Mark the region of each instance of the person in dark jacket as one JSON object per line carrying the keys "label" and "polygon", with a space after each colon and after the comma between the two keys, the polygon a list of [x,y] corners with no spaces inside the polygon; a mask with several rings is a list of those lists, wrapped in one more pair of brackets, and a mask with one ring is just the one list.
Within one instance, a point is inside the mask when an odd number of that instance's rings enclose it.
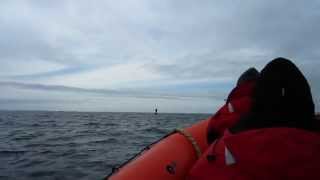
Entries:
{"label": "person in dark jacket", "polygon": [[273,60],[264,67],[260,74],[253,92],[252,101],[252,106],[249,113],[243,117],[232,127],[224,131],[223,136],[212,143],[202,156],[192,168],[186,180],[207,180],[211,179],[220,180],[239,179],[239,180],[272,179],[276,180],[289,179],[320,179],[320,168],[319,164],[320,160],[320,144],[319,121],[315,117],[315,112],[310,87],[306,79],[300,71],[290,60],[283,58],[278,58]]}
{"label": "person in dark jacket", "polygon": [[253,98],[254,100],[251,113],[246,117],[240,120],[238,124],[231,128],[231,132],[235,133],[251,129],[278,127],[291,127],[309,130],[318,130],[318,122],[315,117],[315,109],[309,84],[301,72],[290,60],[283,58],[276,58],[265,66],[261,72],[254,91]]}

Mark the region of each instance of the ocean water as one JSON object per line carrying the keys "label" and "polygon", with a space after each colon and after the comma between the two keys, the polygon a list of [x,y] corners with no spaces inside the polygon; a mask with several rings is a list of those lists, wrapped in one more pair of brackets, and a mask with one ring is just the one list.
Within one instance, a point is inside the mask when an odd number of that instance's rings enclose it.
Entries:
{"label": "ocean water", "polygon": [[161,114],[155,115],[151,113],[100,113],[68,112],[4,111],[0,111],[0,179],[19,179],[34,180],[39,179],[43,180],[48,179],[101,179],[111,172],[112,167],[119,165],[137,153],[144,147],[160,138],[178,127],[185,127],[210,116],[209,114]]}

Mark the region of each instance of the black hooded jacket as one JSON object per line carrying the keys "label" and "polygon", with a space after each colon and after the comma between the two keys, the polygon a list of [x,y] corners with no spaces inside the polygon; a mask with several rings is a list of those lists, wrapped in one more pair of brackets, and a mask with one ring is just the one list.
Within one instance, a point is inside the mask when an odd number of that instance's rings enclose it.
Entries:
{"label": "black hooded jacket", "polygon": [[310,87],[306,79],[299,69],[289,60],[284,58],[276,58],[266,65],[261,72],[256,85],[253,96],[253,103],[252,112],[247,116],[241,119],[235,126],[230,129],[231,133],[235,133],[251,129],[278,127],[288,127],[297,128],[315,131],[319,130],[319,124],[315,117],[315,110],[312,98]]}

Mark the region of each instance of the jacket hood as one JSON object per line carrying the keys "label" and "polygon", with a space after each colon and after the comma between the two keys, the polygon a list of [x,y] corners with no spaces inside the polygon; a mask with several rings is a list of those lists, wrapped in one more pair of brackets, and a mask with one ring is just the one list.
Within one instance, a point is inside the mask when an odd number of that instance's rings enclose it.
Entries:
{"label": "jacket hood", "polygon": [[278,58],[273,60],[264,67],[260,74],[259,78],[257,82],[256,89],[254,95],[256,102],[253,110],[257,112],[266,115],[270,114],[271,115],[282,117],[305,117],[303,118],[314,116],[314,104],[312,98],[310,87],[306,79],[302,73],[290,60],[283,58]]}
{"label": "jacket hood", "polygon": [[240,122],[230,129],[234,133],[241,132],[247,130],[261,128],[283,127],[298,128],[315,131],[319,131],[319,121],[315,121],[315,109],[309,84],[308,84],[307,80],[302,73],[290,60],[283,58],[276,58],[267,64],[260,73],[253,94],[253,100],[252,109],[248,116],[240,120]]}

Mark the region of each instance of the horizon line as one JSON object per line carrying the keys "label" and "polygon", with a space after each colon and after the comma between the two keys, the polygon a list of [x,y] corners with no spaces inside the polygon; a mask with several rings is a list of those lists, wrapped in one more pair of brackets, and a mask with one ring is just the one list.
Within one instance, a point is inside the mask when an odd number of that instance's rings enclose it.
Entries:
{"label": "horizon line", "polygon": [[[0,112],[36,112],[60,112],[73,113],[71,112],[78,113],[141,113],[150,114],[154,114],[154,112],[153,111],[148,112],[138,111],[86,111],[68,110],[43,110],[19,109],[0,109]],[[213,115],[215,113],[201,112],[158,112],[158,114],[211,114]]]}

